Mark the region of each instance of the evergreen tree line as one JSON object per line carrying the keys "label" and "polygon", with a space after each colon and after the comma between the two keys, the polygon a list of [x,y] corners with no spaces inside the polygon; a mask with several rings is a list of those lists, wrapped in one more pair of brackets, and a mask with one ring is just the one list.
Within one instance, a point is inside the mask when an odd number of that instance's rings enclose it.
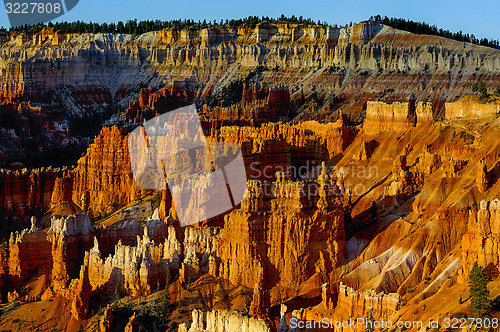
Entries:
{"label": "evergreen tree line", "polygon": [[[181,29],[191,29],[196,30],[211,27],[224,26],[237,27],[246,26],[254,28],[258,24],[265,21],[272,23],[292,23],[306,25],[327,25],[327,23],[319,21],[315,22],[311,18],[295,17],[294,15],[287,17],[282,14],[279,18],[271,18],[267,16],[257,17],[259,16],[251,16],[241,19],[221,20],[209,20],[197,21],[190,19],[182,19],[165,21],[159,20],[154,20],[138,21],[137,19],[124,22],[120,21],[116,23],[88,23],[80,21],[72,22],[63,22],[43,24],[39,24],[32,26],[25,26],[14,28],[10,28],[10,31],[22,32],[37,33],[45,27],[50,27],[57,31],[64,33],[116,33],[133,34],[137,35],[152,31],[156,31],[168,28]],[[3,32],[8,31],[2,28]]]}
{"label": "evergreen tree line", "polygon": [[485,38],[479,39],[472,34],[465,34],[461,31],[453,33],[453,32],[439,28],[435,25],[431,25],[424,22],[415,22],[415,21],[398,18],[389,18],[386,16],[382,18],[380,15],[370,17],[369,21],[379,23],[398,29],[417,34],[435,35],[459,41],[500,49],[500,45],[498,40],[489,39]]}

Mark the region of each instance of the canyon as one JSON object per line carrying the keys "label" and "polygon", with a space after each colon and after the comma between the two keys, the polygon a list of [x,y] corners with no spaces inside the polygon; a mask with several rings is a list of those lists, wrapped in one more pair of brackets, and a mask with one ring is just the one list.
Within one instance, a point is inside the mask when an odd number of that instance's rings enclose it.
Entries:
{"label": "canyon", "polygon": [[[486,101],[472,91],[472,86],[482,79],[490,91],[500,85],[500,51],[434,36],[412,34],[368,21],[343,28],[262,23],[253,28],[246,26],[184,30],[166,29],[137,36],[114,34],[64,34],[46,29],[35,35],[11,32],[0,36],[1,101],[7,113],[0,122],[2,163],[0,174],[0,234],[4,241],[0,249],[0,325],[10,329],[39,330],[138,331],[301,331],[294,322],[347,321],[351,318],[404,321],[470,316],[469,273],[476,262],[487,270],[489,299],[500,297],[498,273],[500,145],[498,140],[500,100],[492,94]],[[182,228],[170,189],[145,189],[137,185],[130,160],[129,138],[133,130],[156,116],[190,104],[196,105],[207,142],[229,142],[240,146],[248,179],[245,199],[224,214]],[[22,143],[39,127],[56,142],[74,142],[85,152],[65,167],[26,168],[32,146]],[[96,135],[77,129],[87,117],[107,115]],[[332,331],[366,331],[362,328],[320,328]],[[41,142],[35,149],[43,156],[49,146]],[[172,145],[181,144],[185,137],[179,134],[172,138]],[[491,307],[490,317],[500,318],[498,307]],[[38,120],[23,122],[28,113]]]}

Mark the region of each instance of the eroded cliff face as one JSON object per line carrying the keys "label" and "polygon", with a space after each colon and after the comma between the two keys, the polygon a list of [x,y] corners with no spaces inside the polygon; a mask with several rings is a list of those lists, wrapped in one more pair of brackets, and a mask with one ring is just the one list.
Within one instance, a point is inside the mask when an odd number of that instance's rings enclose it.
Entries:
{"label": "eroded cliff face", "polygon": [[[300,170],[293,173],[293,178],[298,179],[318,175],[310,172],[314,167],[318,168],[322,160],[333,157],[343,151],[353,138],[342,118],[334,123],[322,124],[315,122],[306,122],[293,125],[287,124],[267,124],[260,127],[223,127],[219,130],[211,132],[211,136],[207,137],[208,141],[221,141],[234,143],[241,146],[248,178],[256,180],[274,181],[276,171]],[[95,215],[113,212],[113,209],[124,206],[141,197],[145,197],[152,190],[145,190],[137,186],[134,179],[130,162],[131,157],[128,145],[128,135],[122,134],[116,126],[104,128],[89,148],[86,155],[79,160],[77,166],[65,180],[59,180],[58,185],[63,187],[63,182],[72,187],[72,202],[82,210]],[[53,204],[63,200],[62,189],[57,191]],[[169,202],[164,202],[163,210],[159,212],[164,216],[168,214]]]}
{"label": "eroded cliff face", "polygon": [[70,280],[76,276],[80,270],[81,262],[85,251],[90,247],[91,243],[93,229],[90,223],[90,219],[87,215],[79,214],[66,217],[53,217],[51,221],[51,226],[47,233],[47,239],[52,243],[52,258],[53,262],[52,273],[52,284],[55,291],[66,288]]}
{"label": "eroded cliff face", "polygon": [[[319,94],[327,93],[340,95],[344,89],[349,96],[368,94],[370,89],[375,89],[378,94],[392,88],[395,95],[409,97],[413,92],[420,100],[433,99],[444,93],[448,100],[469,90],[478,76],[498,73],[500,66],[497,50],[466,44],[437,37],[411,34],[375,23],[364,22],[345,28],[337,28],[321,26],[303,27],[291,24],[259,24],[255,29],[222,27],[190,31],[165,30],[137,36],[113,34],[68,34],[44,32],[33,36],[12,34],[3,42],[0,54],[3,59],[2,98],[36,97],[63,86],[86,81],[86,90],[104,90],[112,96],[126,96],[133,86],[145,82],[155,86],[166,80],[187,80],[193,84],[201,84],[202,95],[213,89],[217,89],[252,67],[263,65],[269,68],[280,68],[280,82],[297,89],[303,88],[308,95],[314,85]],[[315,69],[311,76],[299,82],[296,73],[306,73]],[[277,82],[277,75],[268,72],[264,81]],[[349,72],[350,80],[344,80]],[[491,85],[496,78],[490,78]]]}
{"label": "eroded cliff face", "polygon": [[45,233],[36,227],[35,218],[32,218],[32,228],[23,230],[21,233],[11,233],[9,244],[8,261],[6,256],[4,258],[8,263],[4,272],[4,279],[10,274],[14,284],[18,287],[24,283],[34,273],[40,270],[47,272],[52,264],[51,245],[47,240]]}
{"label": "eroded cliff face", "polygon": [[[219,275],[234,284],[242,284],[252,289],[257,283],[268,289],[277,286],[291,290],[318,271],[329,272],[340,264],[345,254],[344,221],[344,197],[335,192],[340,192],[335,183],[331,185],[329,181],[325,184],[297,182],[293,182],[285,178],[281,178],[271,185],[259,182],[251,182],[249,189],[251,195],[242,202],[241,208],[230,213],[225,219],[224,228],[218,248],[220,258]],[[320,197],[311,195],[311,190],[320,190]],[[270,301],[274,303],[277,299],[273,296]]]}
{"label": "eroded cliff face", "polygon": [[391,104],[387,104],[383,102],[371,101],[367,101],[366,116],[363,126],[363,129],[368,133],[372,133],[376,134],[382,131],[392,131],[403,132],[409,129],[416,121],[415,106],[414,102],[394,102]]}
{"label": "eroded cliff face", "polygon": [[41,217],[41,211],[48,209],[51,201],[53,188],[57,177],[61,170],[57,169],[37,169],[30,171],[24,169],[19,171],[4,170],[0,170],[0,211],[1,217],[4,221],[2,231],[10,231],[7,221],[15,225],[15,227],[21,229],[29,225],[29,221],[31,216]]}
{"label": "eroded cliff face", "polygon": [[73,171],[74,179],[73,202],[79,205],[85,210],[100,214],[104,212],[110,213],[112,209],[111,204],[116,207],[125,205],[134,200],[140,195],[141,189],[135,184],[130,163],[130,157],[128,147],[128,142],[125,136],[121,134],[117,127],[109,128],[105,127],[89,148],[86,155],[78,161],[78,165]]}
{"label": "eroded cliff face", "polygon": [[332,290],[329,284],[322,284],[322,301],[317,305],[312,307],[295,310],[287,314],[288,309],[285,304],[281,306],[281,317],[278,331],[283,332],[306,331],[365,331],[367,325],[364,323],[359,323],[361,319],[368,319],[373,322],[394,321],[394,314],[402,308],[402,297],[396,293],[392,293],[376,292],[372,289],[360,292],[340,282],[338,289]]}
{"label": "eroded cliff face", "polygon": [[320,124],[314,121],[308,121],[295,124],[266,124],[259,127],[223,127],[218,131],[212,133],[211,140],[229,142],[237,144],[241,147],[245,163],[248,178],[254,180],[275,181],[276,172],[291,172],[292,179],[308,179],[312,176],[318,176],[317,172],[310,175],[311,170],[316,166],[316,172],[323,160],[333,157],[341,153],[346,146],[351,142],[352,136],[343,119],[341,118],[334,123]]}
{"label": "eroded cliff face", "polygon": [[[11,284],[3,283],[2,299],[20,298],[27,302],[57,297],[69,300],[74,319],[88,317],[92,294],[99,294],[102,299],[111,298],[118,288],[131,297],[153,294],[164,288],[167,271],[179,289],[200,291],[198,296],[207,307],[196,307],[204,311],[220,308],[246,309],[253,317],[261,317],[269,328],[278,320],[290,327],[290,318],[317,321],[324,317],[340,320],[372,314],[374,318],[407,319],[440,317],[465,310],[458,301],[452,301],[442,308],[435,307],[436,298],[443,296],[455,297],[464,292],[468,272],[475,261],[485,266],[499,264],[495,252],[495,206],[498,195],[498,159],[500,148],[496,140],[498,120],[490,117],[468,129],[458,120],[416,122],[396,132],[388,127],[375,133],[349,128],[342,116],[337,122],[322,124],[313,121],[294,124],[266,124],[257,128],[232,126],[211,130],[209,140],[234,142],[241,146],[247,165],[249,196],[235,209],[211,226],[209,222],[193,227],[179,228],[174,207],[156,210],[151,217],[139,221],[129,218],[110,225],[92,228],[84,215],[73,217],[54,216],[48,234],[34,228],[14,236],[8,249],[0,252],[0,271]],[[60,206],[79,195],[79,174],[86,175],[84,165],[97,169],[84,178],[89,194],[86,209],[112,204],[112,197],[100,202],[89,197],[108,197],[106,186],[126,194],[130,171],[109,161],[127,160],[125,136],[116,128],[106,128],[77,168],[56,179],[52,199],[54,206]],[[301,180],[295,179],[294,172],[280,171],[280,167],[303,165],[315,160],[315,165]],[[272,177],[253,180],[250,165],[256,162],[271,166]],[[33,273],[47,276],[33,292],[25,292],[22,288]],[[226,298],[229,287],[239,287],[239,304]],[[42,255],[29,261],[26,253],[35,245]],[[289,306],[279,318],[271,308],[283,303]],[[420,113],[433,114],[432,105],[420,104]],[[182,298],[182,307],[190,307],[190,298]],[[460,132],[480,134],[481,138],[471,138]],[[253,324],[246,318],[233,324]],[[132,202],[132,196],[126,197],[123,204]],[[223,318],[224,324],[236,318]],[[166,193],[158,196],[168,201]]]}
{"label": "eroded cliff face", "polygon": [[[6,167],[13,161],[39,164],[51,159],[69,156],[59,162],[67,165],[75,160],[94,135],[91,119],[95,118],[103,121],[115,111],[128,106],[122,118],[113,118],[108,124],[130,125],[196,101],[200,105],[205,130],[218,130],[225,125],[244,125],[257,126],[263,123],[296,118],[304,121],[310,119],[337,120],[341,108],[345,117],[358,121],[366,108],[365,130],[375,132],[387,129],[405,130],[410,126],[435,119],[498,113],[498,105],[472,103],[467,100],[443,104],[471,91],[472,85],[483,78],[490,89],[498,85],[499,51],[431,36],[415,35],[377,24],[364,22],[347,28],[305,27],[288,24],[260,24],[255,29],[222,27],[190,31],[163,30],[138,36],[105,34],[63,34],[47,30],[35,35],[12,34],[3,36],[0,51],[3,69],[1,98],[6,102],[1,111],[16,120],[0,122],[1,130],[8,142],[0,143],[5,147]],[[105,168],[123,165],[127,170],[126,147],[114,139],[115,131],[97,137],[112,142],[110,150],[123,155],[112,165],[100,166],[99,154],[89,152],[76,173],[78,185],[72,199],[79,208],[90,200],[97,214],[103,213],[110,204],[125,204],[137,197],[137,189],[124,175],[114,182],[104,179],[98,184],[113,195],[92,195],[96,190],[83,173],[108,172]],[[28,175],[5,175],[9,187],[2,188],[3,217],[23,217],[25,228],[30,215],[38,215],[46,208],[54,177],[44,170]],[[338,153],[340,142],[335,139],[328,143],[329,153]],[[235,100],[218,98],[234,94],[231,85],[242,96]],[[60,153],[51,150],[53,142],[62,147]],[[41,145],[33,148],[29,137],[34,137]],[[348,140],[343,131],[341,144],[344,149]],[[96,141],[93,150],[100,149],[102,142]],[[147,83],[152,89],[135,89]],[[391,106],[371,101],[379,99]]]}
{"label": "eroded cliff face", "polygon": [[464,273],[464,278],[468,279],[468,273],[472,268],[474,262],[478,262],[480,266],[492,269],[498,269],[499,263],[498,247],[499,221],[500,200],[496,199],[491,201],[484,200],[480,202],[480,206],[477,213],[471,211],[469,217],[467,230],[462,239],[462,256],[463,262],[462,266]]}
{"label": "eroded cliff face", "polygon": [[239,330],[240,331],[248,332],[252,331],[267,332],[272,331],[263,320],[245,316],[240,313],[227,310],[215,310],[208,312],[202,312],[198,310],[194,310],[192,314],[192,323],[189,329],[184,325],[180,325],[178,332],[226,332]]}
{"label": "eroded cliff face", "polygon": [[338,294],[337,310],[346,312],[349,317],[365,317],[370,311],[376,315],[372,319],[382,320],[382,319],[387,321],[391,316],[401,308],[402,297],[396,293],[385,294],[383,293],[377,293],[373,290],[369,290],[364,292],[358,292],[346,285],[340,284]]}
{"label": "eroded cliff face", "polygon": [[[94,246],[85,257],[85,262],[88,266],[89,280],[93,290],[98,289],[101,294],[114,294],[116,289],[121,289],[132,296],[147,295],[151,294],[153,289],[164,283],[169,266],[167,261],[154,261],[152,257],[152,253],[155,249],[147,236],[145,234],[142,238],[138,236],[136,247],[125,246],[119,241],[115,248],[114,254],[102,259],[97,238],[95,240]],[[157,250],[162,253],[162,248]]]}
{"label": "eroded cliff face", "polygon": [[467,96],[456,101],[445,104],[445,116],[446,120],[451,120],[465,118],[471,118],[486,117],[500,113],[500,103],[497,101],[482,101],[477,97]]}
{"label": "eroded cliff face", "polygon": [[[2,97],[12,102],[70,88],[74,82],[88,81],[84,90],[73,90],[70,95],[81,97],[68,107],[72,109],[93,95],[104,105],[112,94],[127,109],[107,124],[73,169],[0,173],[3,211],[28,217],[31,208],[48,210],[49,229],[34,221],[30,229],[11,234],[9,244],[0,250],[0,285],[3,301],[23,301],[35,307],[54,299],[75,321],[84,322],[90,330],[112,330],[120,324],[130,330],[160,318],[159,295],[169,293],[168,320],[193,321],[179,331],[290,330],[290,318],[318,322],[324,317],[340,321],[371,315],[375,319],[408,320],[449,317],[451,313],[468,312],[468,306],[457,299],[465,292],[468,272],[475,261],[493,271],[499,263],[497,244],[499,181],[498,102],[469,97],[445,104],[466,91],[479,79],[487,77],[489,86],[496,84],[500,65],[498,51],[428,36],[418,36],[366,22],[346,29],[261,24],[255,29],[209,29],[198,31],[161,31],[136,37],[121,35],[75,35],[45,34],[5,39],[0,56],[17,59],[6,64]],[[144,191],[135,184],[130,164],[127,132],[145,120],[194,101],[200,101],[200,117],[208,141],[232,142],[242,147],[248,180],[248,195],[241,204],[224,215],[181,229],[169,191]],[[229,85],[240,87],[242,94],[225,106]],[[119,292],[129,296],[130,306],[110,305]],[[496,277],[492,274],[491,297],[499,296]],[[102,315],[92,312],[95,304],[107,306]],[[357,117],[367,99],[365,120]],[[135,89],[139,83],[148,81],[152,88]],[[7,313],[0,321],[5,324],[13,313]],[[144,311],[142,297],[152,311]],[[323,123],[308,119],[328,120]]]}

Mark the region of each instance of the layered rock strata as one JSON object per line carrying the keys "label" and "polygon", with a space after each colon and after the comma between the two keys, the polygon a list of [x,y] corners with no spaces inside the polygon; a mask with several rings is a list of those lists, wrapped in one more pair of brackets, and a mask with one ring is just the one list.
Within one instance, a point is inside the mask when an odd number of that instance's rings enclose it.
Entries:
{"label": "layered rock strata", "polygon": [[[245,285],[250,288],[260,284],[263,289],[269,289],[275,286],[292,289],[315,273],[326,273],[340,265],[345,256],[344,219],[343,208],[347,198],[339,193],[339,187],[329,179],[306,182],[293,182],[284,174],[278,176],[278,181],[273,183],[254,181],[250,181],[249,186],[250,195],[242,202],[240,209],[232,211],[226,216],[223,231],[218,248],[218,254],[220,258],[219,276],[235,284]],[[271,297],[271,306],[277,300]]]}
{"label": "layered rock strata", "polygon": [[415,115],[415,106],[414,102],[394,102],[390,104],[387,104],[383,102],[373,101],[367,101],[366,116],[363,126],[364,131],[368,134],[376,134],[383,131],[397,131],[402,132],[407,130],[412,126],[413,126],[416,120]]}
{"label": "layered rock strata", "polygon": [[462,255],[464,276],[468,277],[468,273],[472,268],[476,260],[480,266],[485,267],[489,266],[497,270],[500,263],[500,257],[498,247],[500,239],[500,200],[496,199],[491,201],[484,200],[480,202],[479,210],[476,212],[470,211],[467,232],[462,238]]}
{"label": "layered rock strata", "polygon": [[233,331],[252,332],[250,331],[259,332],[268,332],[272,330],[267,325],[264,320],[245,316],[236,311],[226,310],[214,310],[206,312],[203,312],[199,310],[193,310],[192,317],[192,323],[188,330],[185,324],[184,324],[179,327],[179,332],[228,332]]}
{"label": "layered rock strata", "polygon": [[17,222],[17,227],[21,229],[29,225],[29,220],[32,215],[41,216],[41,211],[48,209],[50,206],[52,194],[55,182],[60,170],[48,168],[49,169],[37,169],[30,171],[26,169],[14,171],[0,169],[0,218],[13,221],[15,219],[20,218]]}
{"label": "layered rock strata", "polygon": [[479,100],[479,98],[475,96],[466,96],[454,102],[445,103],[445,120],[452,120],[464,118],[470,118],[485,117],[497,114],[500,112],[500,102],[496,101],[497,100],[488,102]]}
{"label": "layered rock strata", "polygon": [[121,289],[131,296],[148,295],[161,284],[165,283],[168,267],[168,262],[163,260],[156,262],[152,259],[152,246],[155,246],[154,242],[150,242],[149,236],[145,235],[137,238],[137,246],[132,247],[122,245],[120,241],[115,247],[114,254],[102,259],[98,241],[95,238],[94,247],[85,255],[85,265],[88,265],[89,281],[93,290],[99,289],[101,294],[114,294],[117,288]]}

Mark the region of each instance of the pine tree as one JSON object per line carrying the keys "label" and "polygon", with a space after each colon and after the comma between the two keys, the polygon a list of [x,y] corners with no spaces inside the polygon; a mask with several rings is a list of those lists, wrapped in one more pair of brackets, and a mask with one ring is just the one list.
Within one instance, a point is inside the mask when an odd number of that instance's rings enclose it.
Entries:
{"label": "pine tree", "polygon": [[484,81],[478,81],[473,87],[473,92],[479,92],[480,94],[480,98],[483,99],[487,99],[489,96],[486,85]]}
{"label": "pine tree", "polygon": [[373,314],[371,308],[367,313],[365,323],[365,332],[374,332],[375,330],[373,326],[374,322]]}
{"label": "pine tree", "polygon": [[180,318],[181,315],[181,305],[182,297],[180,285],[178,285],[178,300],[177,313]]}
{"label": "pine tree", "polygon": [[469,277],[469,284],[471,300],[470,307],[472,314],[476,317],[481,317],[489,311],[491,303],[488,299],[489,293],[487,286],[487,277],[484,268],[478,265],[477,260],[470,272]]}
{"label": "pine tree", "polygon": [[161,307],[162,308],[162,312],[166,319],[170,314],[171,307],[170,300],[169,286],[170,278],[169,271],[167,270],[166,280],[165,291]]}
{"label": "pine tree", "polygon": [[114,296],[116,301],[120,301],[120,300],[122,296],[121,289],[118,284],[117,286],[116,284],[115,289]]}
{"label": "pine tree", "polygon": [[494,93],[495,96],[500,97],[500,86],[498,87],[497,87]]}

